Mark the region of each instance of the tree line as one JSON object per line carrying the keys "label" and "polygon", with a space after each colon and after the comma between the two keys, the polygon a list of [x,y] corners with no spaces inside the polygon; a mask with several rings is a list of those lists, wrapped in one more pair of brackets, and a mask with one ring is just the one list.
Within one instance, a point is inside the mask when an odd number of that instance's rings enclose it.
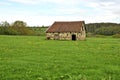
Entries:
{"label": "tree line", "polygon": [[0,35],[32,35],[41,36],[45,35],[45,30],[48,28],[44,26],[39,27],[41,26],[27,26],[26,22],[21,21],[17,20],[19,21],[16,21],[11,24],[6,21],[1,22],[0,25]]}
{"label": "tree line", "polygon": [[[45,32],[47,28],[46,26],[40,26],[42,27],[38,26],[27,26],[26,22],[21,21],[17,20],[19,21],[16,21],[11,24],[6,21],[1,22],[0,25],[0,35],[33,35],[44,36],[45,34]],[[120,35],[120,24],[114,23],[88,23],[90,24],[86,24],[85,26],[87,34],[87,36],[96,35],[105,35],[109,36],[116,35]]]}
{"label": "tree line", "polygon": [[88,36],[89,34],[96,35],[103,35],[110,36],[118,34],[120,34],[120,24],[114,23],[89,23],[91,24],[86,24],[86,29]]}
{"label": "tree line", "polygon": [[34,32],[28,28],[27,29],[27,24],[25,22],[21,21],[15,21],[15,22],[11,24],[6,21],[2,22],[0,24],[0,34],[3,35],[30,35],[34,34]]}

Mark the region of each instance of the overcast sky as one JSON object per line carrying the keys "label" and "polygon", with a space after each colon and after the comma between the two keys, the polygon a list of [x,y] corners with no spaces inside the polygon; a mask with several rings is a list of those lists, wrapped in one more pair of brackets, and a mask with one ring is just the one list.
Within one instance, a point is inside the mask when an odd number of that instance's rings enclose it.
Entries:
{"label": "overcast sky", "polygon": [[120,23],[120,0],[0,0],[0,21],[7,21],[10,23],[11,23],[17,20],[21,20],[25,22],[29,25],[32,26],[50,25],[55,21],[79,21],[84,20],[86,24],[87,23],[104,22],[109,22]]}

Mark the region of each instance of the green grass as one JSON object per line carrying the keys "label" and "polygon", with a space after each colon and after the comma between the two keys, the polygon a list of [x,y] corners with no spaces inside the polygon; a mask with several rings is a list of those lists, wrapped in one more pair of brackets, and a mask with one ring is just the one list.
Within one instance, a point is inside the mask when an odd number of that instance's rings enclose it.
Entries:
{"label": "green grass", "polygon": [[0,36],[0,80],[120,80],[120,39],[110,38],[112,37],[100,38],[89,38],[88,37],[86,41],[61,41],[49,40],[45,40],[45,37],[35,36]]}

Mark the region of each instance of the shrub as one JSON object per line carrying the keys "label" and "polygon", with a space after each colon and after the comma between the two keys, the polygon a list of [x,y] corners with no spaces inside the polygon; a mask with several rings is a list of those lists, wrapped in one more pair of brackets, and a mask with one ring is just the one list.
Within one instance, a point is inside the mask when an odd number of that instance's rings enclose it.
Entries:
{"label": "shrub", "polygon": [[120,38],[120,34],[116,34],[111,37],[115,38]]}
{"label": "shrub", "polygon": [[88,37],[93,37],[94,35],[94,34],[89,32],[85,35]]}
{"label": "shrub", "polygon": [[0,34],[4,35],[2,34],[4,34],[4,30],[3,27],[0,27]]}
{"label": "shrub", "polygon": [[106,36],[102,35],[95,35],[95,37],[105,38],[104,37]]}

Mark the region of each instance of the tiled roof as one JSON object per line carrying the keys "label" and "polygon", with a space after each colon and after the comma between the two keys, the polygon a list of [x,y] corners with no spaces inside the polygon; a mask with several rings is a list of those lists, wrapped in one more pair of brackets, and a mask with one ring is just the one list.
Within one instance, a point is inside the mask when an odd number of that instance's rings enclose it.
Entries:
{"label": "tiled roof", "polygon": [[51,32],[80,32],[82,27],[82,24],[84,24],[84,21],[74,21],[70,22],[54,22],[52,26],[50,26],[46,32],[48,33]]}

